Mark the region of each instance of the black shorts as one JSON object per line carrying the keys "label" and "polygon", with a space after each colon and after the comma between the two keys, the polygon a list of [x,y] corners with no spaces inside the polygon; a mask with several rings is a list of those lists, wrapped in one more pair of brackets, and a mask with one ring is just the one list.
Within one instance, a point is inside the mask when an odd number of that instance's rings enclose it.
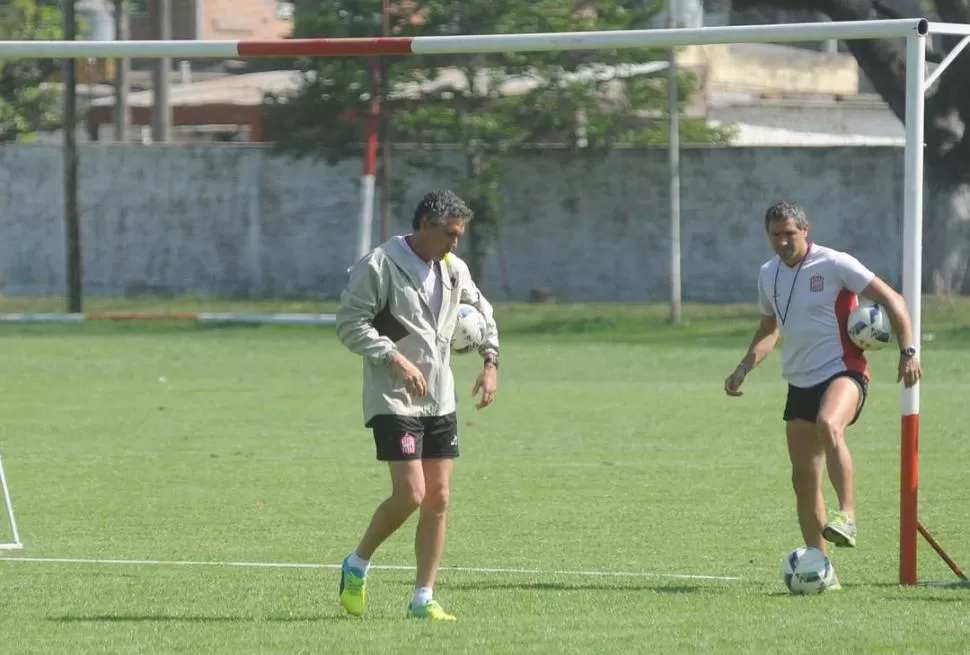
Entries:
{"label": "black shorts", "polygon": [[868,394],[868,382],[862,373],[855,371],[842,371],[823,382],[812,387],[804,388],[789,385],[786,403],[783,416],[784,422],[800,419],[815,423],[817,419],[823,395],[833,380],[840,377],[849,377],[856,381],[860,387],[861,396],[857,411],[849,425],[854,424],[861,414]]}
{"label": "black shorts", "polygon": [[444,458],[452,459],[459,456],[456,413],[438,417],[414,417],[391,415],[376,415],[366,425],[373,430],[377,459],[381,461],[403,461],[433,458],[439,459]]}

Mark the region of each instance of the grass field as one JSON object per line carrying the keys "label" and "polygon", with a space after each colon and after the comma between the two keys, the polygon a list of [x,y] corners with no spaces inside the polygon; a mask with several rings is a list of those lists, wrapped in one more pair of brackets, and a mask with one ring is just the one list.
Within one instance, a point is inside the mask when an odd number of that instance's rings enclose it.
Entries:
{"label": "grass field", "polygon": [[[348,618],[336,604],[337,567],[388,490],[386,477],[360,419],[359,361],[338,344],[330,327],[219,327],[169,323],[0,326],[4,358],[0,444],[25,550],[0,554],[0,653],[555,653],[559,652],[964,653],[970,646],[970,589],[898,586],[899,398],[892,351],[870,357],[875,377],[866,413],[848,435],[856,459],[861,547],[833,556],[844,592],[792,598],[779,580],[780,558],[799,543],[780,416],[784,393],[777,354],[749,378],[743,399],[725,398],[721,383],[745,349],[757,317],[750,306],[687,307],[685,327],[667,326],[663,308],[602,306],[498,307],[503,343],[500,393],[494,407],[477,413],[467,398],[460,408],[461,449],[452,501],[450,538],[436,596],[461,619],[456,624],[413,624],[402,619],[412,585],[412,520],[374,559],[366,618]],[[970,569],[967,467],[970,457],[970,303],[927,300],[923,328],[935,338],[925,344],[921,453],[921,519],[964,568]],[[331,311],[332,305],[218,304],[200,301],[175,308]],[[921,542],[920,577],[928,582],[956,579],[938,557]],[[62,310],[62,302],[2,301],[0,312]],[[459,385],[469,392],[480,361],[470,356],[455,361]]]}

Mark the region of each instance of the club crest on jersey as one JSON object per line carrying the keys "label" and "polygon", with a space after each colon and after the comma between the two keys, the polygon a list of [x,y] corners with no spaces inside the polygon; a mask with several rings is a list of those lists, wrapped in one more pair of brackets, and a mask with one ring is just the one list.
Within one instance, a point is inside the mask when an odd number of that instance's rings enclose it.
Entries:
{"label": "club crest on jersey", "polygon": [[817,293],[824,291],[824,276],[820,275],[812,275],[809,281],[810,292]]}

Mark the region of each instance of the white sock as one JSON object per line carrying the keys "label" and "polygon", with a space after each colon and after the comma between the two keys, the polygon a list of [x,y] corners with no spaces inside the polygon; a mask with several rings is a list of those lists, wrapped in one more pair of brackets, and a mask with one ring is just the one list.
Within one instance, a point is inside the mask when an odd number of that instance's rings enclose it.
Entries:
{"label": "white sock", "polygon": [[369,560],[365,560],[359,557],[355,551],[348,556],[347,561],[348,565],[359,570],[365,574],[366,574],[370,565]]}
{"label": "white sock", "polygon": [[414,598],[412,602],[412,606],[420,606],[429,603],[433,598],[433,589],[430,587],[416,587]]}

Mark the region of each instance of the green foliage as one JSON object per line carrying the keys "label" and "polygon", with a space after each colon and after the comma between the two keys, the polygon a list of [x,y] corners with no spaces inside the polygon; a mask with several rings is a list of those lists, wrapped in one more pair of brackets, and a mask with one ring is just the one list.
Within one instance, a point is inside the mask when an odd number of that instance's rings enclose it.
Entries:
{"label": "green foliage", "polygon": [[[457,143],[466,154],[468,183],[461,191],[478,216],[470,225],[472,274],[480,274],[487,242],[496,235],[500,204],[496,154],[522,147],[551,144],[592,155],[620,145],[652,145],[666,142],[666,74],[661,66],[635,75],[630,67],[666,59],[664,50],[639,49],[383,58],[380,94],[384,98],[380,137],[430,147]],[[323,157],[331,162],[360,155],[364,117],[368,116],[373,81],[365,58],[335,58],[292,61],[302,72],[303,84],[295,94],[266,97],[267,132],[282,152]],[[640,2],[576,2],[572,0],[431,0],[393,3],[388,33],[411,36],[460,34],[465,35],[635,29],[646,26],[659,7]],[[370,37],[382,35],[382,3],[378,0],[296,2],[294,37]],[[682,138],[685,143],[723,143],[730,137],[729,131],[709,128],[704,121],[683,118]],[[681,108],[696,89],[696,80],[684,73],[678,79]]]}
{"label": "green foliage", "polygon": [[[9,59],[0,61],[0,142],[29,140],[35,132],[56,127],[60,119],[58,90],[43,85],[61,66],[56,60],[44,59]],[[0,40],[22,40],[61,39],[63,34],[57,9],[49,4],[25,0],[13,0],[0,9]]]}

